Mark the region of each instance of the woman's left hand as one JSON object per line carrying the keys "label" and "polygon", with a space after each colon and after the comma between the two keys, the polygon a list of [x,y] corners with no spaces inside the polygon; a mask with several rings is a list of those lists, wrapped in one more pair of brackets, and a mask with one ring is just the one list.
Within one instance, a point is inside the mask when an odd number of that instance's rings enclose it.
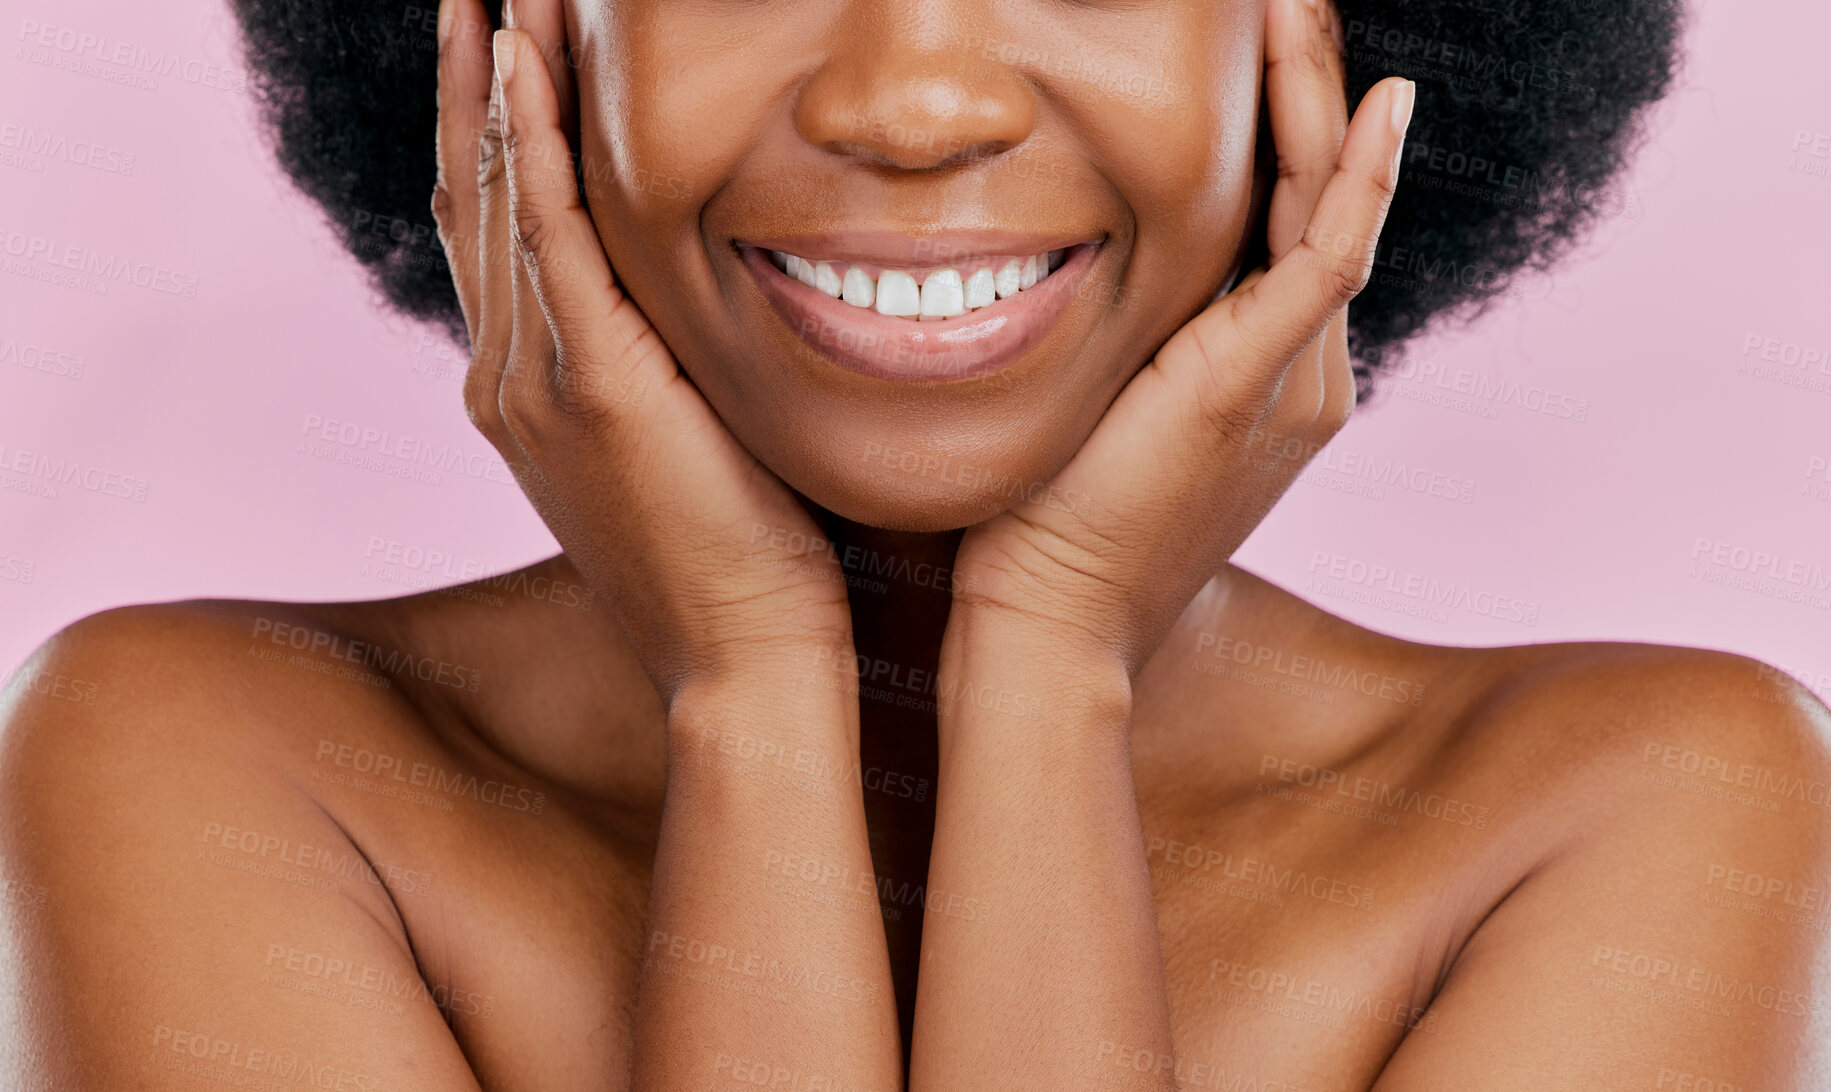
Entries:
{"label": "woman's left hand", "polygon": [[1348,353],[1346,305],[1366,283],[1394,186],[1414,88],[1405,80],[1390,77],[1369,90],[1349,127],[1346,120],[1342,63],[1330,28],[1331,4],[1273,4],[1267,28],[1266,86],[1278,169],[1269,211],[1270,269],[1254,271],[1178,331],[1127,385],[1082,448],[1042,494],[1089,498],[1074,509],[1028,500],[965,532],[955,564],[964,592],[956,594],[950,639],[967,619],[993,619],[1001,636],[1016,631],[1117,659],[1135,676],[1198,590],[1235,551],[1300,471],[1304,460],[1254,457],[1253,440],[1269,434],[1313,452],[1345,424],[1356,400]]}
{"label": "woman's left hand", "polygon": [[1173,1088],[1176,1048],[1156,911],[1133,780],[1129,734],[1133,680],[1188,602],[1255,526],[1296,474],[1301,463],[1252,457],[1256,429],[1321,442],[1341,427],[1355,403],[1343,308],[1366,282],[1395,181],[1413,88],[1394,78],[1372,88],[1347,126],[1341,68],[1323,0],[1268,0],[1266,85],[1279,170],[1271,201],[1268,243],[1275,260],[1180,329],[1126,387],[1046,495],[1090,498],[1073,511],[1029,500],[965,532],[956,555],[957,587],[941,651],[938,690],[949,697],[939,715],[939,791],[927,891],[970,896],[990,912],[967,919],[943,913],[926,916],[909,1085],[912,1092],[965,1087],[1093,1087],[1117,1076],[1093,1046],[1116,1046],[1153,1064],[1135,1087]]}

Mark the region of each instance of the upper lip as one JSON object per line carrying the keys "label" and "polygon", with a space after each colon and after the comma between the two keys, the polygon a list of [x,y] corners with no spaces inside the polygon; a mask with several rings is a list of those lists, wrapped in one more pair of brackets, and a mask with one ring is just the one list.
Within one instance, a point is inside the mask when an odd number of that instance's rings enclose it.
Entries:
{"label": "upper lip", "polygon": [[917,234],[874,229],[747,237],[733,240],[738,244],[779,251],[816,261],[857,262],[908,271],[930,268],[950,267],[980,259],[1038,254],[1101,240],[1103,233],[1078,230],[1020,232],[988,229],[952,230]]}

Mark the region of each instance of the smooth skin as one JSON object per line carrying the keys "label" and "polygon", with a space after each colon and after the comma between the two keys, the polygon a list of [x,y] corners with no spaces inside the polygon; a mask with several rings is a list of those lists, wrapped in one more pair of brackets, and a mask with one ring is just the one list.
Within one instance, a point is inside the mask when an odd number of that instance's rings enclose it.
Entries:
{"label": "smooth skin", "polygon": [[[1410,644],[1357,629],[1225,564],[1301,467],[1254,449],[1255,434],[1326,441],[1353,408],[1343,310],[1364,280],[1395,176],[1407,105],[1397,79],[1373,88],[1348,123],[1327,10],[1274,0],[1265,9],[1265,86],[1279,167],[1266,229],[1272,260],[1161,342],[1047,479],[1084,510],[1024,501],[953,535],[877,533],[801,499],[846,483],[741,434],[761,426],[706,354],[676,356],[605,255],[629,244],[606,219],[618,196],[592,187],[590,80],[542,62],[592,32],[534,4],[491,42],[476,4],[448,0],[441,72],[441,221],[475,348],[465,401],[567,551],[516,580],[368,605],[190,604],[116,611],[73,625],[33,657],[7,696],[0,793],[16,1036],[9,1062],[28,1088],[212,1088],[225,1073],[352,1089],[1384,1088],[1815,1088],[1824,1082],[1824,917],[1803,894],[1828,872],[1826,710],[1752,661],[1713,653],[1601,644],[1460,651]],[[849,594],[835,556],[846,549],[931,563],[950,577]],[[885,665],[933,673],[933,712],[858,686]],[[349,671],[351,642],[464,671]],[[971,112],[958,146],[995,144],[1017,113]],[[1379,683],[1293,687],[1295,656]],[[577,200],[568,131],[583,140],[591,213]],[[825,536],[841,550],[773,548]]]}

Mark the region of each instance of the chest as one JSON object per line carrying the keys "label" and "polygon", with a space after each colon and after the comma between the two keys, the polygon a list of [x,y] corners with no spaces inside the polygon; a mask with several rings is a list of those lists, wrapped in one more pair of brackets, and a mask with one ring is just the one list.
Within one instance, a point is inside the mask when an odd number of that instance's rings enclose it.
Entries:
{"label": "chest", "polygon": [[[1200,818],[1146,815],[1147,850],[1175,1024],[1176,1058],[1167,1065],[1180,1087],[1270,1091],[1369,1088],[1386,1060],[1407,1035],[1437,1032],[1428,1006],[1450,945],[1445,933],[1446,895],[1459,887],[1452,877],[1413,867],[1421,843],[1442,832],[1352,826],[1340,816],[1295,814],[1276,798],[1245,802],[1234,809]],[[1116,1070],[1166,1066],[1165,1062],[1102,1043],[1103,1057]]]}
{"label": "chest", "polygon": [[[1444,930],[1458,889],[1452,842],[1471,833],[1421,815],[1336,811],[1266,792],[1200,812],[1148,803],[1154,795],[1143,790],[1147,857],[1156,898],[1175,1024],[1176,1058],[1162,1059],[1123,1042],[1093,1045],[1097,1066],[1121,1088],[1152,1072],[1171,1073],[1180,1086],[1262,1092],[1369,1087],[1405,1035],[1438,1033],[1426,1007],[1453,941]],[[643,924],[653,846],[643,839],[611,836],[554,812],[540,821],[453,823],[410,853],[434,880],[424,893],[396,897],[423,976],[444,991],[450,1027],[488,1090],[604,1090],[626,1069],[636,988],[647,944]],[[913,1004],[921,927],[920,862],[879,861],[880,873],[894,868],[905,877],[879,887],[899,1003]]]}

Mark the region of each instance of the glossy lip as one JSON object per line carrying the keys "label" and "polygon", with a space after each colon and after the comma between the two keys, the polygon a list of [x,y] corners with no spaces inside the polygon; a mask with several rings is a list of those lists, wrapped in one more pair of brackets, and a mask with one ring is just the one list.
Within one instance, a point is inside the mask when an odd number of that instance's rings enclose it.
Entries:
{"label": "glossy lip", "polygon": [[[916,272],[939,265],[966,264],[962,259],[1025,251],[1031,245],[1010,246],[1011,239],[985,238],[940,252],[929,241],[902,236],[884,236],[866,240],[851,235],[845,242],[804,237],[737,242],[737,251],[774,310],[805,345],[850,370],[873,377],[904,382],[928,382],[973,379],[997,371],[1018,359],[1053,327],[1073,301],[1101,242],[1064,242],[1027,250],[1030,254],[1066,248],[1063,264],[1035,287],[962,316],[944,320],[915,321],[856,307],[787,276],[768,259],[768,249],[819,256],[819,260],[868,262]],[[940,254],[953,255],[952,261],[936,261]]]}

